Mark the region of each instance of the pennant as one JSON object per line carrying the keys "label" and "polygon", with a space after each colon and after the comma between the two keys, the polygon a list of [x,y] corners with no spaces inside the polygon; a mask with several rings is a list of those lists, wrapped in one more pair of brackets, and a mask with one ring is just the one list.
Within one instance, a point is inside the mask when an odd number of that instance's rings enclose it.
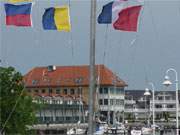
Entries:
{"label": "pennant", "polygon": [[69,8],[68,6],[64,6],[62,7],[57,7],[55,8],[53,7],[46,9],[43,15],[42,21],[43,27],[46,30],[52,30],[65,31],[69,32],[71,29],[70,19],[69,12]]}
{"label": "pennant", "polygon": [[5,5],[6,19],[6,25],[22,26],[30,26],[32,25],[31,20],[31,10],[32,4],[30,3],[28,4],[17,5],[9,4],[5,4],[4,7]]}
{"label": "pennant", "polygon": [[129,7],[125,9],[124,9],[119,13],[119,17],[115,22],[113,25],[114,29],[119,30],[128,31],[132,31],[136,32],[137,30],[138,19],[140,11],[142,6],[132,6],[134,7]]}
{"label": "pennant", "polygon": [[15,3],[22,2],[32,2],[32,0],[7,0],[11,3]]}

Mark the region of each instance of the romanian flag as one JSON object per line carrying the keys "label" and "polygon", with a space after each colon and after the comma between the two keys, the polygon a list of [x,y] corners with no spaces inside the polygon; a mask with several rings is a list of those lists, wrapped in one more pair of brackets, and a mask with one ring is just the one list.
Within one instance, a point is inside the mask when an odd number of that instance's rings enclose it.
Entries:
{"label": "romanian flag", "polygon": [[67,32],[71,30],[70,18],[69,13],[69,8],[68,6],[64,6],[62,7],[57,7],[55,8],[53,7],[46,9],[43,15],[42,21],[43,25],[43,28],[46,30],[54,30],[63,31],[67,31]]}
{"label": "romanian flag", "polygon": [[31,10],[32,4],[30,3],[28,4],[17,5],[9,4],[5,4],[6,20],[6,25],[22,26],[30,26],[32,25],[31,20]]}
{"label": "romanian flag", "polygon": [[31,2],[33,0],[8,0],[10,3],[14,3],[23,2]]}

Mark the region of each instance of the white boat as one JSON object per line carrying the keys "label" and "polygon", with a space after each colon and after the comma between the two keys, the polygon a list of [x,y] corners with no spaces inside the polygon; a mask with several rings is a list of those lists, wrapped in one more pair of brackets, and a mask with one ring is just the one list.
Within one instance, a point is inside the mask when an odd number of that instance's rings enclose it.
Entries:
{"label": "white boat", "polygon": [[114,127],[112,127],[108,128],[108,133],[112,134],[114,132],[119,134],[123,134],[123,133],[127,132],[125,126],[122,124],[118,124]]}
{"label": "white boat", "polygon": [[134,129],[132,130],[131,131],[131,135],[142,135],[142,134],[141,130],[138,130]]}
{"label": "white boat", "polygon": [[151,135],[153,130],[151,129],[153,128],[143,127],[142,128],[142,134],[145,135]]}
{"label": "white boat", "polygon": [[106,134],[108,127],[108,125],[104,122],[100,122],[99,125],[98,129],[97,127],[96,130],[94,133],[94,135],[104,135],[105,132]]}
{"label": "white boat", "polygon": [[85,129],[73,128],[67,131],[67,135],[74,135],[75,134],[80,135],[84,135],[86,131]]}
{"label": "white boat", "polygon": [[133,127],[131,131],[131,135],[142,135],[142,132],[140,127]]}

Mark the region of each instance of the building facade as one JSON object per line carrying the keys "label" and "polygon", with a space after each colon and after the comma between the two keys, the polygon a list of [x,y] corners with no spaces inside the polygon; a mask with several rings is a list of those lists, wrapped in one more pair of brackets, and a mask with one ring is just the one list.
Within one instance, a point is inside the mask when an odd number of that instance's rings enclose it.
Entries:
{"label": "building facade", "polygon": [[[152,91],[150,91],[150,96],[144,96],[144,94],[145,90],[126,90],[125,93],[125,119],[129,120],[130,122],[139,121],[145,121],[150,120],[148,121],[152,122],[153,101],[152,100]],[[175,123],[176,113],[176,106],[175,91],[169,91],[163,90],[165,91],[160,90],[162,91],[155,91],[155,99],[154,103],[155,109],[154,107],[155,113],[155,121],[158,122],[170,122]],[[180,96],[180,90],[179,92],[179,98]],[[180,113],[180,107],[179,109],[179,115]]]}
{"label": "building facade", "polygon": [[[38,111],[36,115],[38,119],[39,124],[55,124],[76,123],[79,121],[82,123],[86,123],[88,114],[89,86],[89,66],[83,65],[85,66],[58,66],[38,67],[34,68],[25,75],[24,79],[27,91],[34,99],[34,102],[42,104],[43,108]],[[118,112],[123,111],[124,93],[124,87],[128,85],[116,75],[113,72],[103,65],[96,65],[97,91],[94,100],[96,100],[96,111],[108,116],[108,120],[114,120],[109,118],[116,115],[113,115]],[[115,105],[114,107],[111,105]]]}

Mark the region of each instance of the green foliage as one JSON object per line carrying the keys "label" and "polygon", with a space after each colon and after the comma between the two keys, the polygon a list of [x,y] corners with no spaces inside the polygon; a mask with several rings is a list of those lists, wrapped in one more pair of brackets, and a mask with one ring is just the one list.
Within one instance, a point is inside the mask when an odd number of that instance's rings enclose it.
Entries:
{"label": "green foliage", "polygon": [[[27,125],[31,125],[35,123],[36,119],[35,118],[35,111],[37,108],[37,106],[32,102],[32,98],[26,94],[25,87],[23,83],[23,79],[22,75],[18,72],[12,67],[4,68],[5,67],[0,67],[0,107],[1,105],[0,112],[0,117],[1,115],[0,124],[1,124],[0,127],[1,131],[3,127],[4,130],[2,131],[5,132],[7,134],[19,134],[24,135],[28,134],[27,127]],[[12,111],[14,106],[15,106],[16,102],[17,102],[16,108],[14,110],[11,116],[7,122],[6,125],[5,122]]]}

